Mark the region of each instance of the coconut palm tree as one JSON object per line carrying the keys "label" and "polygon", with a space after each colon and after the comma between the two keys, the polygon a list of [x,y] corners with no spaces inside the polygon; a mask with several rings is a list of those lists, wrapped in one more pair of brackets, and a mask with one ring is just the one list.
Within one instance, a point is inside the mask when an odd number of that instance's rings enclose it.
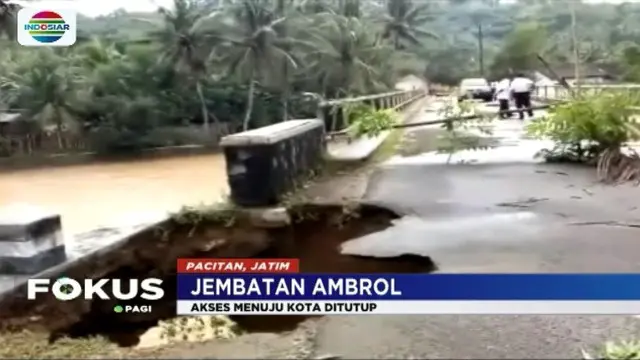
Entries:
{"label": "coconut palm tree", "polygon": [[231,12],[231,20],[220,33],[222,37],[221,45],[216,49],[217,59],[228,68],[228,73],[233,74],[248,82],[247,105],[243,122],[243,130],[246,131],[249,127],[253,110],[255,86],[257,81],[268,83],[277,82],[282,76],[283,63],[287,63],[286,67],[297,68],[297,62],[289,51],[294,41],[287,37],[281,36],[282,27],[285,23],[286,17],[280,16],[271,7],[269,1],[257,0],[244,0],[233,8]]}
{"label": "coconut palm tree", "polygon": [[12,98],[19,107],[25,109],[22,113],[25,119],[35,121],[44,130],[51,130],[56,133],[59,147],[64,148],[62,134],[66,132],[76,134],[82,130],[82,124],[77,115],[77,105],[75,101],[80,80],[81,72],[67,64],[65,59],[58,56],[50,49],[42,49],[36,56],[19,66],[16,70],[0,79],[0,88],[12,94]]}
{"label": "coconut palm tree", "polygon": [[360,0],[339,0],[338,4],[339,12],[342,16],[349,17],[360,18],[362,14],[361,9],[361,5]]}
{"label": "coconut palm tree", "polygon": [[330,2],[323,0],[298,0],[295,6],[298,11],[305,15],[310,15],[324,13],[335,13],[335,9]]}
{"label": "coconut palm tree", "polygon": [[203,121],[203,129],[207,134],[211,134],[209,119],[212,118],[218,127],[217,117],[209,112],[203,92],[202,85],[204,78],[208,75],[206,61],[216,40],[216,34],[211,24],[215,23],[215,17],[220,13],[196,0],[174,0],[174,9],[160,8],[159,13],[163,16],[164,25],[162,29],[151,34],[154,39],[160,44],[163,51],[159,61],[167,61],[174,65],[177,72],[186,75],[194,84],[200,101]]}
{"label": "coconut palm tree", "polygon": [[106,41],[95,38],[85,44],[83,44],[76,49],[74,49],[74,53],[81,64],[89,70],[93,70],[100,65],[109,63],[115,60],[123,58],[124,54],[117,49],[117,43],[107,43]]}
{"label": "coconut palm tree", "polygon": [[[288,106],[289,102],[288,99],[290,95],[290,80],[292,70],[289,61],[282,61],[282,79],[281,83],[282,93],[283,117],[284,122],[288,119]],[[291,9],[291,5],[293,4],[293,0],[277,0],[275,13],[278,18],[284,18]],[[289,26],[288,22],[284,22],[278,32],[279,37],[284,41],[283,50],[289,53],[291,50],[291,46],[285,42],[287,38],[288,40]]]}
{"label": "coconut palm tree", "polygon": [[425,30],[420,27],[423,23],[429,19],[427,12],[429,6],[428,2],[419,5],[415,5],[412,0],[387,0],[387,13],[384,19],[384,24],[383,37],[392,41],[395,49],[403,49],[403,40],[417,46],[420,44],[420,37],[426,37],[436,39],[439,37],[432,32]]}
{"label": "coconut palm tree", "polygon": [[329,15],[324,17],[316,23],[315,31],[309,32],[310,40],[317,47],[306,55],[307,72],[314,82],[319,83],[324,97],[337,97],[349,95],[356,93],[366,93],[368,89],[380,87],[382,53],[388,54],[389,49],[367,25],[355,18],[348,18],[340,16]]}
{"label": "coconut palm tree", "polygon": [[9,3],[4,0],[0,0],[0,37],[5,36],[10,40],[15,40],[16,36],[17,23],[16,22],[17,13],[21,7],[17,4]]}

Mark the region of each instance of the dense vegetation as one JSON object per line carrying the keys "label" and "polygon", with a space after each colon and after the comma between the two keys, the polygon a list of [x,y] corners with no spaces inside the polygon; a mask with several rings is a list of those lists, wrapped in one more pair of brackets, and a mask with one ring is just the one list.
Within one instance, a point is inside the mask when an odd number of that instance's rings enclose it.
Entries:
{"label": "dense vegetation", "polygon": [[[419,43],[406,38],[398,47],[417,55],[420,62],[410,67],[425,65],[428,78],[437,82],[455,84],[463,77],[476,76],[483,71],[485,76],[496,76],[506,69],[523,70],[540,67],[533,54],[540,53],[552,64],[573,63],[574,54],[571,7],[574,3],[579,61],[585,63],[598,64],[629,80],[640,80],[640,49],[638,45],[640,30],[640,4],[632,2],[625,3],[593,2],[546,0],[458,0],[424,1],[412,1],[422,6],[419,17],[406,16],[403,23],[413,25],[410,32]],[[139,14],[130,14],[121,11],[95,19],[81,19],[82,27],[89,32],[116,38],[139,38],[144,31],[144,23],[137,21]],[[380,22],[369,18],[384,21],[386,0],[361,0],[364,15],[379,26]],[[301,0],[296,3],[305,4],[337,3],[341,1]],[[158,15],[144,14],[148,22],[159,21]],[[483,51],[480,57],[479,44],[481,38]]]}
{"label": "dense vegetation", "polygon": [[550,115],[530,123],[527,127],[528,134],[535,138],[548,139],[554,142],[553,148],[543,150],[538,155],[550,162],[559,162],[582,163],[596,166],[599,179],[608,183],[616,183],[640,180],[640,158],[631,145],[640,139],[640,127],[637,122],[637,107],[640,103],[640,97],[634,93],[610,91],[603,91],[596,94],[581,94],[577,91],[570,100],[556,106],[550,110]]}
{"label": "dense vegetation", "polygon": [[[611,69],[628,81],[640,80],[640,49],[638,45],[640,26],[640,4],[575,3],[575,24],[572,28],[571,7],[559,1],[543,0],[449,0],[445,1],[387,0],[176,0],[173,8],[151,13],[128,13],[122,10],[97,18],[79,17],[79,42],[70,49],[22,48],[12,42],[16,7],[0,0],[0,109],[23,113],[25,119],[18,130],[25,140],[11,145],[0,137],[0,153],[31,152],[42,143],[41,129],[48,129],[56,148],[90,148],[109,151],[198,142],[214,143],[223,134],[298,117],[313,116],[318,96],[330,98],[388,91],[399,77],[408,74],[426,75],[433,82],[454,84],[466,76],[499,76],[510,70],[528,70],[540,67],[535,55],[542,54],[551,64],[569,64],[577,51],[580,63],[592,63]],[[572,30],[578,35],[575,52]]]}
{"label": "dense vegetation", "polygon": [[[619,76],[624,80],[640,81],[640,52],[638,46],[640,38],[640,4],[631,1],[627,3],[566,1],[554,0],[520,0],[516,1],[482,0],[452,0],[448,1],[433,1],[432,11],[433,19],[429,24],[430,29],[440,36],[440,40],[431,42],[422,47],[420,57],[428,60],[427,77],[443,82],[456,83],[460,77],[476,75],[484,68],[484,75],[490,77],[499,76],[506,70],[523,71],[540,68],[540,64],[533,55],[539,53],[553,65],[574,63],[574,43],[572,35],[572,3],[575,11],[576,50],[579,64],[594,64]],[[479,53],[479,38],[482,38],[483,56]],[[480,28],[482,36],[478,36]]]}
{"label": "dense vegetation", "polygon": [[[39,130],[48,129],[58,148],[86,147],[88,142],[92,148],[105,151],[130,150],[145,147],[193,142],[194,131],[184,134],[189,123],[203,127],[194,133],[201,136],[203,142],[215,142],[221,134],[265,125],[286,119],[314,116],[318,95],[327,98],[389,91],[400,75],[420,72],[423,66],[416,66],[411,53],[394,50],[406,39],[415,44],[420,44],[413,32],[419,32],[416,21],[424,9],[406,0],[389,1],[388,7],[369,8],[354,0],[337,2],[309,1],[305,2],[250,0],[223,2],[175,0],[173,9],[160,9],[156,17],[137,18],[130,23],[146,24],[133,38],[85,27],[81,35],[87,38],[70,48],[23,48],[13,42],[9,30],[0,52],[0,94],[3,108],[23,114],[25,120],[17,131],[26,136],[19,145],[26,151],[38,146],[44,137]],[[116,18],[132,14],[117,12],[106,18]],[[6,19],[11,10],[5,7],[2,13]],[[98,18],[94,24],[111,22]]]}

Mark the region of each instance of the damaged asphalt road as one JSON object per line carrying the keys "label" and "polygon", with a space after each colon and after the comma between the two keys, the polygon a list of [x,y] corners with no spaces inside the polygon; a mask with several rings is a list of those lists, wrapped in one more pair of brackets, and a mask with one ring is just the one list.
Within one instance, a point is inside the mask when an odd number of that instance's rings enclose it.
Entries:
{"label": "damaged asphalt road", "polygon": [[[433,158],[437,155],[392,160],[378,168],[370,180],[365,200],[387,205],[407,215],[385,231],[345,244],[345,251],[366,255],[387,256],[409,253],[429,256],[437,263],[440,273],[465,273],[640,272],[640,212],[637,207],[640,202],[640,189],[631,185],[607,186],[596,183],[594,168],[550,165],[518,160],[509,148],[510,155],[503,163],[496,154],[480,154],[474,165],[438,164]],[[344,358],[442,358],[473,359],[482,358],[573,359],[581,357],[581,349],[593,350],[608,340],[623,340],[640,336],[640,320],[632,316],[524,316],[419,315],[415,316],[337,316],[322,318],[316,344],[318,353],[340,354]],[[529,143],[526,151],[533,152]]]}

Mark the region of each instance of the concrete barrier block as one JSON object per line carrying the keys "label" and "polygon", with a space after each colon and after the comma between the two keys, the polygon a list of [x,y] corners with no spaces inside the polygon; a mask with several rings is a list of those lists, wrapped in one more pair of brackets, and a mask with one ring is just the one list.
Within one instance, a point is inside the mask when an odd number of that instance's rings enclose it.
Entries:
{"label": "concrete barrier block", "polygon": [[314,119],[291,120],[237,134],[228,136],[222,139],[221,144],[224,150],[228,177],[232,200],[237,204],[243,206],[269,206],[278,203],[284,194],[294,189],[301,180],[313,170],[319,167],[323,159],[325,134],[322,121]]}
{"label": "concrete barrier block", "polygon": [[66,256],[60,216],[40,208],[26,205],[12,205],[0,209],[0,274],[20,275],[18,274],[28,275],[35,274],[66,261]]}

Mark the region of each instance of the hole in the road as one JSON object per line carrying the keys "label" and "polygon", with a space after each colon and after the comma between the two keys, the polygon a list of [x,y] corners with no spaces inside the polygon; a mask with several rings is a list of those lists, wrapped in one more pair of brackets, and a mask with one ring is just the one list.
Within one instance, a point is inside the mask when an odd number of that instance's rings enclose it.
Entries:
{"label": "hole in the road", "polygon": [[[267,231],[277,245],[254,256],[260,258],[300,258],[301,272],[314,273],[421,273],[434,271],[436,267],[430,258],[414,255],[405,255],[392,258],[340,255],[340,244],[346,241],[383,230],[391,225],[391,220],[399,218],[393,211],[377,206],[361,205],[356,209],[335,205],[300,205],[290,210],[294,222],[290,227]],[[66,336],[74,338],[101,335],[122,346],[149,346],[166,344],[168,340],[178,341],[189,340],[202,340],[219,336],[231,326],[235,332],[279,332],[292,330],[311,316],[230,316],[231,323],[225,323],[228,319],[221,317],[187,317],[175,318],[175,268],[164,274],[158,274],[151,268],[123,266],[117,271],[103,276],[107,278],[126,278],[163,277],[166,298],[153,305],[153,314],[141,314],[137,320],[134,315],[113,314],[113,302],[93,301],[90,310],[71,326],[53,331],[50,341],[55,341],[61,337]],[[191,257],[207,257],[204,253],[193,253]]]}

